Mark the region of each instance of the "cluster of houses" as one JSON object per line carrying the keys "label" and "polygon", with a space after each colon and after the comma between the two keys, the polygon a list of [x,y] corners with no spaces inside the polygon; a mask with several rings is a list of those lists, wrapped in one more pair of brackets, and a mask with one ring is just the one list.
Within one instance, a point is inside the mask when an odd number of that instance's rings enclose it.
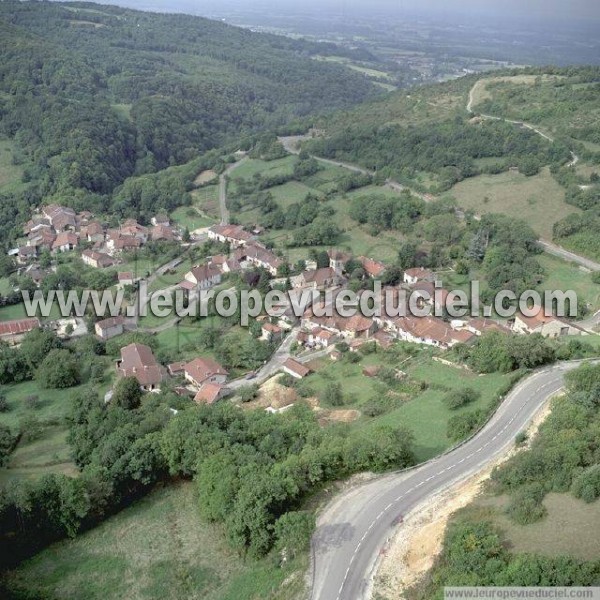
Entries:
{"label": "cluster of houses", "polygon": [[[531,318],[518,313],[514,319],[505,325],[491,319],[481,318],[448,321],[433,315],[435,309],[442,309],[450,292],[436,285],[435,273],[423,268],[410,268],[403,273],[403,283],[396,287],[389,287],[382,290],[383,304],[380,316],[368,317],[358,314],[351,317],[341,317],[333,312],[333,316],[320,316],[326,313],[324,304],[310,307],[304,313],[298,338],[299,343],[310,348],[329,348],[338,342],[347,341],[352,350],[367,341],[373,341],[385,347],[397,340],[448,349],[460,343],[468,344],[487,331],[527,334],[539,333],[545,337],[587,335],[586,331],[576,325],[558,317],[544,315],[541,309]],[[330,267],[305,272],[293,279],[293,287],[313,287],[317,289],[327,289],[336,288],[330,301],[335,302],[336,293],[344,291],[343,265],[350,259],[350,255],[330,250]],[[405,305],[403,311],[399,311],[400,305],[413,292],[417,292],[424,298],[420,304],[428,304],[431,309],[429,316],[413,316]],[[374,278],[380,277],[385,269],[383,263],[363,257],[358,258],[366,274]],[[395,312],[402,312],[407,316],[388,317]],[[390,301],[392,310],[388,311],[385,301]]]}
{"label": "cluster of houses", "polygon": [[134,343],[122,348],[120,359],[115,363],[119,377],[134,377],[138,382],[141,389],[147,392],[159,391],[163,382],[169,377],[183,378],[184,384],[176,388],[176,392],[184,396],[193,397],[195,402],[202,404],[212,404],[227,395],[228,390],[225,384],[229,374],[221,365],[211,358],[197,358],[189,362],[179,362],[163,367],[156,359],[150,347],[144,344]]}
{"label": "cluster of houses", "polygon": [[169,218],[163,214],[154,216],[150,227],[143,226],[134,219],[128,219],[116,228],[108,228],[89,211],[76,212],[71,208],[52,204],[41,208],[24,227],[23,232],[26,239],[25,244],[11,251],[18,263],[23,265],[30,264],[44,251],[55,253],[69,252],[85,246],[81,256],[84,262],[94,268],[104,268],[112,266],[118,262],[118,256],[121,252],[138,249],[149,241],[166,240],[176,240],[179,234],[171,225]]}
{"label": "cluster of houses", "polygon": [[215,225],[208,230],[208,239],[214,241],[229,244],[233,252],[228,256],[223,254],[210,257],[205,264],[193,267],[185,276],[179,287],[189,291],[199,291],[209,289],[221,283],[223,275],[253,267],[263,268],[275,277],[285,261],[259,242],[254,235],[246,231],[241,225]]}

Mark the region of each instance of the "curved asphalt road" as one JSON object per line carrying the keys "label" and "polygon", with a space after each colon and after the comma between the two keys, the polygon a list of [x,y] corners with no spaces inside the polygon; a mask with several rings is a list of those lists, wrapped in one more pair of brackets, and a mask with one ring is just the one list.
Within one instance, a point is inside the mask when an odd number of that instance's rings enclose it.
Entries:
{"label": "curved asphalt road", "polygon": [[475,474],[504,454],[514,444],[515,436],[527,427],[544,404],[563,387],[564,373],[576,367],[580,363],[562,363],[535,373],[518,384],[506,398],[489,422],[474,438],[452,451],[408,472],[392,474],[351,489],[335,499],[320,516],[313,540],[313,571],[312,600],[359,600],[367,597],[370,579],[375,569],[377,559],[388,539],[393,535],[397,517],[408,513],[430,497]]}

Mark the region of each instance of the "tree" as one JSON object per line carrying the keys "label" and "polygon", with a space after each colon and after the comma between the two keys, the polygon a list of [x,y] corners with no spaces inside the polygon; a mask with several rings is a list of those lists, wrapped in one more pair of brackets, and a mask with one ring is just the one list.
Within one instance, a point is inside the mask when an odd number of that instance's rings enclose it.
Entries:
{"label": "tree", "polygon": [[340,406],[344,404],[343,394],[340,382],[329,382],[325,387],[322,398],[323,402],[331,406]]}
{"label": "tree", "polygon": [[404,270],[418,266],[417,263],[417,247],[414,243],[406,242],[399,247],[398,253],[398,257],[397,264],[400,269]]}
{"label": "tree", "polygon": [[3,424],[0,424],[0,466],[4,466],[8,461],[8,459],[17,441],[15,436],[13,436],[9,427]]}
{"label": "tree", "polygon": [[141,405],[142,391],[139,383],[135,377],[122,377],[116,384],[113,392],[112,401],[115,405],[128,410],[132,410],[137,408]]}
{"label": "tree", "polygon": [[65,349],[53,349],[43,361],[36,371],[36,378],[42,388],[49,389],[62,389],[72,387],[78,384],[80,376],[79,366],[75,358],[71,352]]}
{"label": "tree", "polygon": [[274,526],[274,532],[277,540],[276,546],[280,553],[284,554],[286,560],[290,560],[303,553],[309,548],[311,536],[315,526],[315,518],[314,513],[307,511],[300,511],[298,512],[288,512],[282,515],[276,522]]}
{"label": "tree", "polygon": [[35,329],[27,334],[26,334],[21,344],[20,350],[23,357],[33,372],[47,357],[52,350],[62,348],[62,343],[54,332],[43,329]]}
{"label": "tree", "polygon": [[41,421],[32,413],[27,413],[21,420],[19,424],[20,433],[24,441],[33,441],[39,439],[43,433],[44,427]]}
{"label": "tree", "polygon": [[259,392],[259,388],[258,384],[251,384],[249,385],[243,386],[239,388],[237,394],[242,402],[249,402],[253,400],[257,397]]}
{"label": "tree", "polygon": [[455,410],[475,401],[481,396],[481,393],[469,387],[465,387],[448,393],[444,398],[444,402],[449,409]]}

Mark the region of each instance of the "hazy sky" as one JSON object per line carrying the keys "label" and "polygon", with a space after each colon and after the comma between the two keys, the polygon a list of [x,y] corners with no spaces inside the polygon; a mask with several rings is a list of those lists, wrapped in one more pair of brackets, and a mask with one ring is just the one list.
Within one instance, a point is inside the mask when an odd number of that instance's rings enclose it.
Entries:
{"label": "hazy sky", "polygon": [[228,7],[244,8],[257,12],[264,10],[281,14],[289,11],[293,13],[312,12],[316,17],[320,10],[334,11],[342,14],[346,12],[351,13],[380,10],[398,14],[409,12],[429,13],[442,18],[453,15],[492,16],[501,16],[545,20],[600,20],[600,0],[103,0],[109,4],[115,4],[143,9],[151,8],[155,10],[179,12],[189,12],[195,14],[224,13]]}

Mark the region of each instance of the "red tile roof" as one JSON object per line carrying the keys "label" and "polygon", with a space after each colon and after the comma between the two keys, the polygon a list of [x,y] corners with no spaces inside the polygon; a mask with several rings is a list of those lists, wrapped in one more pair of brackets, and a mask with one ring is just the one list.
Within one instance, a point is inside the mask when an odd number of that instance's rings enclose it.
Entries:
{"label": "red tile roof", "polygon": [[136,378],[141,385],[146,386],[159,384],[163,378],[163,372],[161,367],[157,362],[152,352],[151,348],[145,345],[135,343],[127,346],[121,349],[121,362],[119,366],[119,371],[122,376],[127,377],[132,376]]}
{"label": "red tile roof", "polygon": [[360,261],[365,271],[369,276],[374,278],[379,277],[382,275],[386,268],[386,265],[379,261],[370,258],[364,257],[359,257],[359,261]]}
{"label": "red tile roof", "polygon": [[191,272],[197,282],[201,282],[209,280],[219,275],[220,275],[220,271],[207,265],[202,265],[191,268]]}
{"label": "red tile roof", "polygon": [[228,372],[218,363],[212,359],[208,358],[198,358],[185,365],[185,371],[196,383],[201,384],[208,379],[216,375],[223,375],[227,376]]}
{"label": "red tile roof", "polygon": [[110,329],[117,326],[124,324],[125,320],[123,316],[116,316],[118,317],[113,317],[102,320],[95,323],[94,325],[102,330]]}
{"label": "red tile roof", "polygon": [[433,273],[430,271],[421,267],[417,268],[413,268],[405,270],[405,275],[406,275],[412,278],[416,278],[418,282],[419,281],[424,281],[433,278]]}
{"label": "red tile roof", "polygon": [[300,376],[300,377],[304,377],[310,374],[311,370],[307,367],[301,363],[289,357],[283,364],[285,368]]}
{"label": "red tile roof", "polygon": [[225,387],[218,384],[210,383],[205,383],[202,387],[197,393],[194,398],[194,401],[199,404],[208,404],[210,405],[216,402],[222,394]]}
{"label": "red tile roof", "polygon": [[0,321],[0,336],[20,335],[28,332],[41,326],[38,318],[29,318],[25,319],[6,321]]}

